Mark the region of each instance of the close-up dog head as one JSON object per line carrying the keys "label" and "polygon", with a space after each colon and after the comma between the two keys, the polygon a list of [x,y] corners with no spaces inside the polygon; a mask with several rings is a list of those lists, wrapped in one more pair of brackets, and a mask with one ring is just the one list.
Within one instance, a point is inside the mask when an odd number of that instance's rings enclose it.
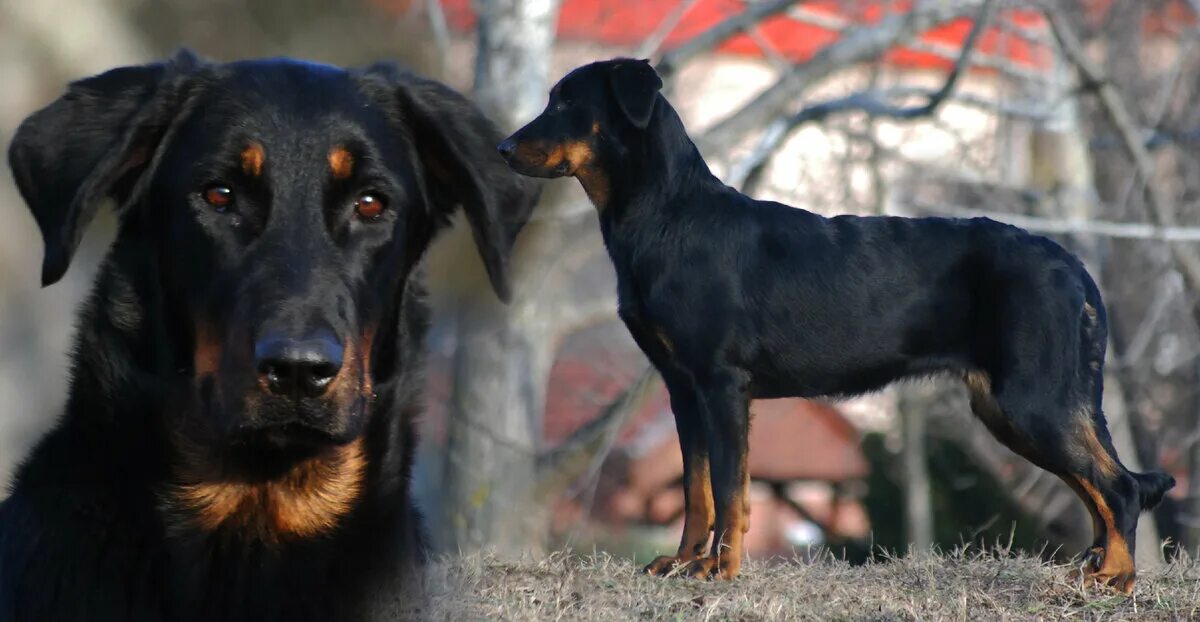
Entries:
{"label": "close-up dog head", "polygon": [[11,146],[10,159],[18,185],[44,237],[43,284],[52,284],[63,276],[84,231],[103,200],[113,199],[121,219],[117,241],[98,278],[102,288],[131,295],[110,301],[106,311],[116,331],[131,334],[130,367],[111,370],[121,381],[167,387],[161,424],[179,456],[184,505],[194,506],[201,523],[215,528],[270,485],[312,489],[313,500],[333,498],[335,507],[324,513],[310,504],[273,518],[301,535],[327,525],[361,483],[364,435],[380,385],[394,379],[413,353],[397,347],[399,319],[411,277],[434,234],[461,204],[496,292],[504,300],[511,294],[505,266],[517,232],[528,217],[537,194],[533,186],[510,172],[494,151],[495,129],[467,100],[442,85],[385,65],[357,71],[282,59],[211,64],[184,53],[165,63],[119,68],[72,84],[65,95],[25,120]]}
{"label": "close-up dog head", "polygon": [[586,179],[603,158],[620,157],[623,142],[620,138],[630,132],[639,132],[646,129],[653,115],[663,83],[648,61],[619,58],[585,65],[567,74],[550,91],[548,105],[542,113],[500,144],[498,150],[514,170],[524,175],[547,178],[579,176],[585,186],[594,197],[593,188],[600,185],[595,179]]}

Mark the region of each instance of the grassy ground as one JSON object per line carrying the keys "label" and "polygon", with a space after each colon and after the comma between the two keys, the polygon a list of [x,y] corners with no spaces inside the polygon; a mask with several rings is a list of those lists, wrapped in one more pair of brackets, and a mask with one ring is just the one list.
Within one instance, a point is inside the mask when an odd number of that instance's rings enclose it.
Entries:
{"label": "grassy ground", "polygon": [[437,620],[1018,620],[1200,620],[1200,564],[1180,561],[1162,571],[1140,575],[1132,599],[1100,587],[1085,588],[1068,580],[1069,567],[1048,564],[1032,558],[958,552],[952,554],[880,561],[855,567],[836,560],[749,562],[738,580],[730,583],[710,583],[680,578],[663,579],[639,575],[633,561],[604,555],[559,555],[510,563],[485,555],[441,559],[431,569],[432,600],[420,617]]}

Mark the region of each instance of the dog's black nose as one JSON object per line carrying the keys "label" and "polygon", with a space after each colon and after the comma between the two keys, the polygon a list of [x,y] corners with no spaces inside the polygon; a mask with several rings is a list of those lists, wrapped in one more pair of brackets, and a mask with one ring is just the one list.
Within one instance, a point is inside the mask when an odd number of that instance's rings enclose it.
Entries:
{"label": "dog's black nose", "polygon": [[516,150],[517,146],[516,141],[511,137],[505,140],[498,145],[497,150],[503,157],[507,158],[511,157]]}
{"label": "dog's black nose", "polygon": [[344,349],[341,343],[331,334],[325,332],[300,339],[296,339],[269,335],[255,344],[255,354],[258,373],[272,393],[295,397],[318,397],[323,395],[342,366]]}

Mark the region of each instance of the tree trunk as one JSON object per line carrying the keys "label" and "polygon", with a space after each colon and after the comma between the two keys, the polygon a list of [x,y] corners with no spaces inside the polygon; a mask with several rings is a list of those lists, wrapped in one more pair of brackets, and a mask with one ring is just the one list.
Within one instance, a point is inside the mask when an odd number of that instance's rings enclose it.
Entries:
{"label": "tree trunk", "polygon": [[903,387],[898,402],[898,412],[902,428],[902,463],[905,501],[905,523],[906,537],[911,552],[927,552],[933,545],[933,520],[932,501],[925,430],[925,410],[931,406],[928,391],[924,396],[918,387]]}
{"label": "tree trunk", "polygon": [[1195,558],[1200,558],[1200,441],[1194,437],[1194,432],[1188,447],[1189,460],[1188,471],[1188,486],[1186,500],[1182,508],[1186,549]]}
{"label": "tree trunk", "polygon": [[[557,343],[552,304],[556,292],[540,291],[534,286],[544,280],[553,263],[549,259],[561,250],[562,229],[544,222],[531,224],[522,234],[511,262],[515,296],[511,307],[499,302],[490,289],[480,283],[459,293],[456,303],[457,345],[452,368],[452,394],[447,425],[447,450],[443,462],[442,511],[439,544],[446,550],[474,550],[486,545],[501,554],[514,554],[540,547],[544,523],[531,498],[541,440],[545,390]],[[554,0],[492,0],[475,4],[479,13],[475,89],[475,100],[503,130],[509,131],[538,114],[548,90],[548,71],[558,7]]]}

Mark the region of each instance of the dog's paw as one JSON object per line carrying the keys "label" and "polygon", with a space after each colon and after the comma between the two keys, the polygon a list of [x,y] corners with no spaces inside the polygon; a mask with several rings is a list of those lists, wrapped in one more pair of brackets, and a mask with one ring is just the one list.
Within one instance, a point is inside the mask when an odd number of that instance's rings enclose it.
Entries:
{"label": "dog's paw", "polygon": [[1102,547],[1097,546],[1089,548],[1083,555],[1080,564],[1071,574],[1073,580],[1082,580],[1086,586],[1096,584],[1111,587],[1129,596],[1133,593],[1136,580],[1136,571],[1131,563],[1123,564],[1116,560],[1106,559],[1106,550]]}
{"label": "dog's paw", "polygon": [[665,556],[660,556],[653,560],[642,569],[642,573],[657,576],[667,576],[673,573],[680,564],[686,564],[686,561],[682,561],[676,556]]}

